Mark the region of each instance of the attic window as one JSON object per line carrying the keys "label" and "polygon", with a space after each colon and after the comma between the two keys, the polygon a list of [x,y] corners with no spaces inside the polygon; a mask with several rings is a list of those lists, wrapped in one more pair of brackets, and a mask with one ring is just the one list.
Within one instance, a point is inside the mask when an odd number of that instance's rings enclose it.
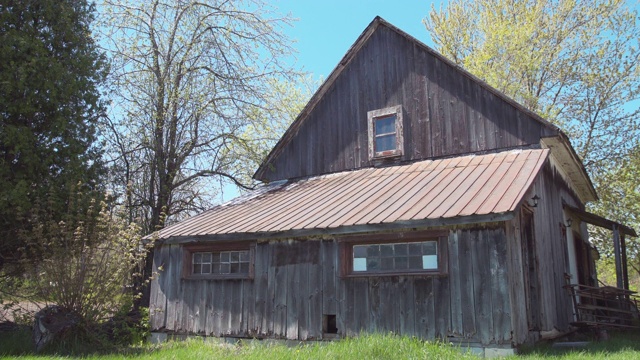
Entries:
{"label": "attic window", "polygon": [[402,105],[395,106],[371,111],[368,112],[369,152],[369,159],[395,157],[403,154],[402,107]]}

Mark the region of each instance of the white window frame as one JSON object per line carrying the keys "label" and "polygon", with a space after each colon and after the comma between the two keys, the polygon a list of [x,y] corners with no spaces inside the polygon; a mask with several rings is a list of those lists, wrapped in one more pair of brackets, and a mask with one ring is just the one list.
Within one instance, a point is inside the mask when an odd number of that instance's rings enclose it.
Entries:
{"label": "white window frame", "polygon": [[[368,119],[368,141],[369,159],[371,160],[397,157],[403,155],[404,151],[403,130],[403,114],[401,105],[397,105],[389,107],[370,111],[367,113]],[[396,116],[395,124],[396,146],[394,150],[380,151],[376,151],[375,146],[375,140],[376,136],[375,129],[375,120],[382,118],[388,117],[391,116]]]}

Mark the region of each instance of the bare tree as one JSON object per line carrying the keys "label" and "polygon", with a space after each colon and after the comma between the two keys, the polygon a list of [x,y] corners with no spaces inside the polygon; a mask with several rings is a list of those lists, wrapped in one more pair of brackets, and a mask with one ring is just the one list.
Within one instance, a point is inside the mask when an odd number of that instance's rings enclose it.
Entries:
{"label": "bare tree", "polygon": [[[293,52],[290,41],[283,33],[283,27],[291,24],[291,17],[278,15],[261,0],[234,1],[216,0],[180,0],[143,2],[132,0],[106,0],[100,5],[102,42],[112,61],[110,84],[112,104],[110,115],[102,128],[110,146],[112,176],[117,194],[129,209],[130,220],[139,219],[143,232],[149,233],[192,213],[210,206],[211,199],[222,183],[230,183],[245,189],[253,187],[247,166],[253,164],[261,155],[265,143],[271,143],[279,136],[277,123],[288,123],[291,119],[276,93],[282,90],[290,91],[292,87],[281,85],[295,83],[298,75],[288,62]],[[149,274],[151,262],[149,256],[146,267]],[[146,296],[141,304],[149,303]]]}
{"label": "bare tree", "polygon": [[243,1],[154,1],[150,3],[122,0],[107,0],[100,6],[105,48],[112,57],[112,110],[105,128],[111,147],[113,175],[131,211],[131,217],[141,218],[144,231],[150,232],[164,225],[166,219],[179,219],[180,215],[209,206],[209,200],[219,187],[214,182],[230,182],[242,188],[251,188],[246,167],[238,165],[247,161],[244,157],[255,157],[258,145],[263,140],[277,137],[276,132],[262,131],[273,128],[268,122],[272,120],[287,122],[287,118],[275,115],[281,111],[272,94],[280,88],[274,85],[294,81],[296,74],[286,62],[292,53],[291,43],[281,30],[291,22],[290,17],[279,17],[265,4],[258,0]]}

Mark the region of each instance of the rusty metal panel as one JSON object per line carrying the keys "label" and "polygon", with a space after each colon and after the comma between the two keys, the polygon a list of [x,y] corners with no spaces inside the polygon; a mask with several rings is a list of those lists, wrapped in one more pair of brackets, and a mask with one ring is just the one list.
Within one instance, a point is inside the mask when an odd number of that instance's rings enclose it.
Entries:
{"label": "rusty metal panel", "polygon": [[483,155],[472,155],[445,159],[420,161],[409,164],[375,168],[369,168],[309,178],[297,181],[272,184],[160,231],[159,238],[240,233],[264,233],[308,229],[324,229],[373,224],[391,224],[398,221],[405,221],[506,213],[515,210],[547,158],[549,151],[544,149],[510,151]]}

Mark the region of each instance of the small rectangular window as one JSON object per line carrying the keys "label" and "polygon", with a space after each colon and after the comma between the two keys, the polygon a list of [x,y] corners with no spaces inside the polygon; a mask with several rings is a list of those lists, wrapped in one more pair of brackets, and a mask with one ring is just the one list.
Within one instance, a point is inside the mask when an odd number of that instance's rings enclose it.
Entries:
{"label": "small rectangular window", "polygon": [[393,157],[399,156],[403,154],[402,114],[402,106],[394,106],[392,107],[370,111],[368,113],[369,145],[369,155],[370,159]]}
{"label": "small rectangular window", "polygon": [[255,248],[255,244],[250,242],[239,242],[235,243],[213,244],[190,244],[184,246],[184,256],[183,277],[188,278],[209,278],[214,279],[237,278],[252,278],[253,267],[252,264]]}
{"label": "small rectangular window", "polygon": [[249,250],[245,250],[241,251],[202,252],[192,253],[192,275],[218,274],[247,274],[249,269]]}

